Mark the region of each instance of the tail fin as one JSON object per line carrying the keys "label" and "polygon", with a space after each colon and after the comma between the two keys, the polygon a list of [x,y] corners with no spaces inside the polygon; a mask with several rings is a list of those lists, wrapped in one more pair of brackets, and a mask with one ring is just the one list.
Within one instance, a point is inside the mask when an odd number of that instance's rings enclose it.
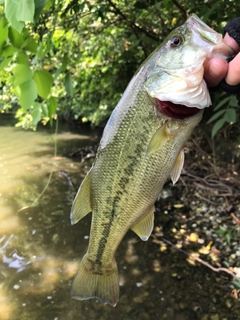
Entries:
{"label": "tail fin", "polygon": [[115,307],[118,301],[119,297],[119,291],[118,274],[117,265],[115,259],[113,261],[111,270],[107,269],[106,273],[96,274],[98,273],[93,273],[93,266],[91,262],[87,258],[87,253],[83,258],[80,264],[79,269],[75,278],[72,285],[71,296],[73,299],[80,300],[87,300],[93,298],[97,299],[104,304],[108,304]]}

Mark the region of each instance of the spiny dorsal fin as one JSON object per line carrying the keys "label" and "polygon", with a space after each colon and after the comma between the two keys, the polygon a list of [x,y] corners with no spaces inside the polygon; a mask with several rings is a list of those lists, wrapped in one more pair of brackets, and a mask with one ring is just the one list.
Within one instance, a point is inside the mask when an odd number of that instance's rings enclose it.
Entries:
{"label": "spiny dorsal fin", "polygon": [[153,206],[146,216],[141,220],[133,227],[131,228],[143,241],[147,241],[152,232],[154,224],[154,215],[155,207]]}
{"label": "spiny dorsal fin", "polygon": [[90,169],[79,188],[78,192],[74,200],[72,207],[70,216],[71,224],[75,224],[90,212],[92,211],[91,207],[90,198],[90,194],[91,174],[91,169]]}
{"label": "spiny dorsal fin", "polygon": [[168,140],[171,135],[167,123],[166,123],[158,129],[152,137],[147,149],[146,155],[148,155],[157,151],[161,146],[164,143]]}
{"label": "spiny dorsal fin", "polygon": [[185,151],[181,150],[178,155],[173,166],[172,170],[170,174],[170,178],[171,178],[173,184],[175,184],[178,180],[180,176],[184,163],[184,152]]}

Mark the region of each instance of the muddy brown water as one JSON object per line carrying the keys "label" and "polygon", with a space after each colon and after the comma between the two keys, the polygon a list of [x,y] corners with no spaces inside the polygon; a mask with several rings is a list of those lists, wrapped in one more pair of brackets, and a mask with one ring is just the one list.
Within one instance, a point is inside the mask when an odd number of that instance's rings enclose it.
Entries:
{"label": "muddy brown water", "polygon": [[[97,134],[86,132],[70,132],[68,128],[61,128],[55,137],[52,132],[45,129],[37,132],[26,131],[7,125],[2,121],[0,128],[0,292],[0,320],[7,320],[113,320],[137,320],[160,319],[192,320],[196,319],[231,320],[240,319],[239,302],[231,298],[229,291],[229,279],[225,276],[214,273],[203,266],[192,266],[186,260],[186,256],[169,248],[163,251],[150,239],[144,243],[130,230],[118,249],[116,257],[119,269],[120,299],[116,307],[105,306],[94,300],[86,301],[75,301],[70,298],[71,282],[77,270],[80,260],[87,248],[90,224],[90,215],[74,226],[70,226],[69,215],[72,202],[79,185],[90,166],[92,159],[82,162],[77,158],[69,156],[81,148],[87,149],[98,142]],[[36,201],[48,182],[52,171],[51,179],[48,187],[40,199]],[[54,157],[54,143],[55,139],[57,143],[57,155]],[[159,223],[156,218],[155,225]],[[89,151],[84,151],[86,156]]]}

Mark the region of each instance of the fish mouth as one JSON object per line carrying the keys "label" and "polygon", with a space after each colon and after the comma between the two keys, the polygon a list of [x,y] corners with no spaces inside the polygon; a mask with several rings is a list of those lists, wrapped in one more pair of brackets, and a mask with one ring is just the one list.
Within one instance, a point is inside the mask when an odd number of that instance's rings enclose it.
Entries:
{"label": "fish mouth", "polygon": [[157,106],[161,111],[164,114],[169,117],[176,119],[182,119],[194,116],[195,115],[199,112],[201,111],[201,110],[195,107],[190,107],[180,104],[175,104],[169,101],[161,101],[157,99]]}

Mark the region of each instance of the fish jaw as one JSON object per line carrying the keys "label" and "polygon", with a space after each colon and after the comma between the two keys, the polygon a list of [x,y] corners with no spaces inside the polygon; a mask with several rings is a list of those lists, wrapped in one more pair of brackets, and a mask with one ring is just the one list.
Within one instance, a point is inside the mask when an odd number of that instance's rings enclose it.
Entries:
{"label": "fish jaw", "polygon": [[[203,78],[204,70],[203,66],[206,59],[217,57],[225,58],[231,55],[233,50],[227,45],[224,42],[221,35],[209,27],[194,14],[192,14],[183,25],[175,29],[169,36],[162,47],[156,52],[156,60],[155,67],[149,73],[144,84],[147,91],[150,96],[164,102],[170,102],[182,108],[182,105],[193,108],[203,109],[211,105],[211,99],[205,82]],[[179,45],[174,45],[174,40],[179,40]]]}
{"label": "fish jaw", "polygon": [[234,54],[234,50],[223,41],[223,39],[222,35],[218,33],[211,28],[200,19],[194,14],[191,14],[187,20],[188,27],[192,29],[192,42],[197,45],[200,46],[207,48],[210,54],[216,56],[214,57],[219,57],[226,58]]}

